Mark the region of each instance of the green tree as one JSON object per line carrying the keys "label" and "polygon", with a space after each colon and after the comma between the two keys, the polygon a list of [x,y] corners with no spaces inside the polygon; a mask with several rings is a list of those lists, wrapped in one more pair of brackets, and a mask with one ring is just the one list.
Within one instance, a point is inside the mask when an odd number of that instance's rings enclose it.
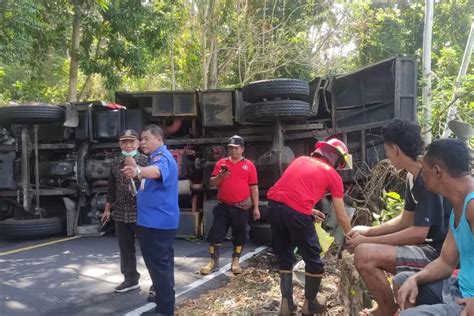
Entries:
{"label": "green tree", "polygon": [[[67,99],[112,98],[114,90],[154,90],[187,89],[241,86],[255,80],[288,77],[310,80],[315,76],[355,69],[398,54],[414,56],[419,62],[422,42],[424,6],[423,0],[389,2],[383,1],[342,3],[334,1],[298,0],[163,0],[141,1],[113,0],[2,0],[0,4],[0,101],[19,100],[31,100],[60,103]],[[468,33],[472,10],[468,0],[460,0],[455,2],[441,1],[436,3],[433,40],[433,129],[435,136],[439,130],[439,121],[444,118]],[[469,94],[473,86],[471,74],[465,81],[459,104],[461,115],[467,120],[472,120],[472,101]]]}
{"label": "green tree", "polygon": [[68,20],[64,10],[63,1],[31,1],[25,0],[19,1],[8,0],[0,2],[0,68],[4,74],[0,78],[0,90],[4,100],[33,100],[55,102],[63,101],[66,87],[64,77],[66,69],[64,56],[67,50],[63,43],[68,27]]}
{"label": "green tree", "polygon": [[170,9],[170,4],[155,0],[151,6],[143,6],[137,1],[115,0],[109,2],[107,9],[99,11],[99,16],[90,15],[83,20],[83,37],[81,44],[80,69],[88,76],[99,73],[104,79],[104,86],[107,91],[112,92],[119,87],[123,78],[141,78],[147,75],[157,55],[162,53],[166,27],[169,27],[169,17],[167,13]]}
{"label": "green tree", "polygon": [[[355,2],[347,7],[349,20],[346,24],[345,41],[354,43],[356,48],[354,54],[347,64],[349,68],[357,68],[396,55],[405,55],[412,56],[417,60],[419,69],[418,73],[421,73],[421,53],[423,37],[424,11],[424,1],[419,0],[415,1],[383,2]],[[445,118],[446,110],[452,96],[456,76],[459,68],[470,27],[473,9],[472,5],[469,0],[453,1],[440,1],[435,4],[433,28],[432,62],[433,80],[432,84],[433,106],[433,120],[430,124],[434,136],[439,135],[440,129],[439,122]],[[464,83],[464,93],[461,93],[459,107],[462,116],[470,123],[474,123],[472,96],[467,92],[473,90],[472,76],[468,76]],[[420,113],[423,109],[423,104],[418,101]],[[422,87],[423,83],[420,78],[418,86]]]}
{"label": "green tree", "polygon": [[112,0],[71,0],[40,1],[24,0],[17,1],[8,0],[0,2],[0,68],[4,74],[0,78],[2,98],[6,100],[60,102],[75,100],[78,92],[80,98],[87,96],[86,91],[92,85],[100,84],[101,96],[111,96],[112,92],[119,86],[122,78],[141,78],[148,74],[150,65],[154,63],[160,53],[166,28],[170,29],[166,12],[172,5],[172,1],[152,1],[152,6],[144,6],[138,1]]}
{"label": "green tree", "polygon": [[[218,82],[219,87],[234,86],[240,86],[255,80],[279,77],[294,77],[304,79],[310,79],[315,73],[319,73],[325,64],[323,53],[330,43],[334,43],[337,32],[332,29],[339,21],[335,13],[331,8],[331,2],[307,1],[263,1],[233,0],[221,1],[207,0],[205,1],[195,1],[196,12],[195,25],[194,29],[199,32],[200,58],[203,82],[203,87],[215,87]],[[326,30],[322,31],[324,23]]]}

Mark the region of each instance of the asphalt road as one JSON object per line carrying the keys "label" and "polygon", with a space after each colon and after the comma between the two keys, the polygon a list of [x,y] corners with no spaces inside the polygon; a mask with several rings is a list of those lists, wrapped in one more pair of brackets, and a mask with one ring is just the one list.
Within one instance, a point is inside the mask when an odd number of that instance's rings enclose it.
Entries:
{"label": "asphalt road", "polygon": [[[141,275],[139,290],[121,294],[113,292],[114,287],[123,281],[119,265],[120,260],[117,242],[113,234],[101,237],[85,237],[70,239],[63,237],[32,241],[16,241],[0,239],[0,316],[19,315],[112,315],[139,314],[137,310],[151,309],[150,304],[144,307],[151,282],[141,255],[138,253],[138,269]],[[207,262],[207,243],[203,241],[189,241],[177,239],[175,245],[175,291],[180,300],[198,295],[210,287],[218,287],[226,276],[218,273],[209,282],[197,273],[200,267]],[[230,240],[223,243],[221,258],[221,267],[231,262],[232,246]],[[257,246],[247,245],[244,254],[255,250]]]}

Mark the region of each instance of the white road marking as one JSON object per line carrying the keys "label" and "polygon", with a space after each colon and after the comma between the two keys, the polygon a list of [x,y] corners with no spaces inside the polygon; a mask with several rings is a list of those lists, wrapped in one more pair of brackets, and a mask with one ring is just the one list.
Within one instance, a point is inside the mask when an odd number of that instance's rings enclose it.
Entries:
{"label": "white road marking", "polygon": [[[231,263],[228,263],[217,271],[203,277],[203,278],[184,286],[180,292],[175,294],[175,299],[208,282],[217,277],[223,274],[229,270],[231,266]],[[125,316],[138,316],[142,313],[150,310],[156,307],[156,303],[148,303],[140,307],[125,314]],[[268,248],[266,246],[262,246],[257,248],[253,251],[245,254],[242,256],[240,261],[242,262],[263,251]]]}
{"label": "white road marking", "polygon": [[148,303],[132,311],[131,311],[124,315],[126,316],[138,316],[145,312],[152,310],[157,305],[154,303]]}

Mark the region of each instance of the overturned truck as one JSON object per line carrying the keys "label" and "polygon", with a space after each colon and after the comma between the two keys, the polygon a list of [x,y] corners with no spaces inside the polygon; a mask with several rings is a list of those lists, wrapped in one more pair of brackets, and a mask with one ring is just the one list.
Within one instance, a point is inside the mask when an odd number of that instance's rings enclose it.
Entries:
{"label": "overturned truck", "polygon": [[[141,130],[147,123],[156,123],[164,128],[167,143],[179,167],[181,223],[177,235],[201,237],[209,230],[213,207],[216,203],[216,191],[208,183],[213,167],[218,160],[226,155],[226,146],[229,135],[239,134],[246,139],[245,156],[255,163],[258,172],[263,216],[266,192],[294,157],[311,153],[315,141],[334,136],[346,142],[352,155],[355,168],[370,168],[384,157],[383,141],[381,137],[382,128],[389,120],[398,117],[416,120],[416,66],[413,60],[405,57],[395,57],[344,75],[317,78],[310,82],[291,79],[280,79],[255,82],[240,89],[223,89],[200,91],[160,91],[116,92],[114,104],[87,102],[56,106],[38,104],[0,107],[0,235],[12,237],[38,237],[63,233],[74,235],[84,227],[97,227],[104,206],[109,168],[114,158],[119,152],[116,140],[123,129]],[[260,223],[251,223],[251,235],[265,239],[265,215]],[[340,172],[347,185],[358,180],[353,169]]]}

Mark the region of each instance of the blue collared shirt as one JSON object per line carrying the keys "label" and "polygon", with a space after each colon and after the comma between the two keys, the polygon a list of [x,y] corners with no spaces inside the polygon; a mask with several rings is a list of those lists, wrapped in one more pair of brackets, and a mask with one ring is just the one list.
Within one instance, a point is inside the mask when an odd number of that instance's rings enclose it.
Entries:
{"label": "blue collared shirt", "polygon": [[137,224],[146,227],[160,229],[177,229],[179,224],[178,184],[178,170],[176,162],[166,145],[162,145],[152,152],[149,158],[149,165],[157,167],[160,171],[161,176],[157,179],[143,179],[137,194]]}

